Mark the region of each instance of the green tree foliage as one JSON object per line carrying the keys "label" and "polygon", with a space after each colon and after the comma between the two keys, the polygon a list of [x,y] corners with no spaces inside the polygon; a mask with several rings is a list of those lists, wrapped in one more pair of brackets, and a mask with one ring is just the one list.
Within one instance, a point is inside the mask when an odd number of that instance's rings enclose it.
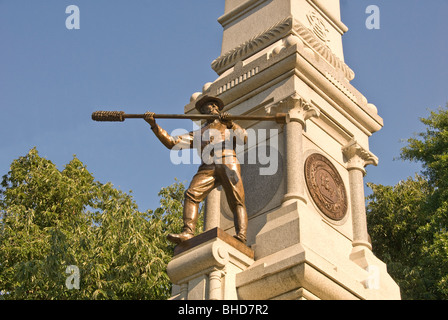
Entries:
{"label": "green tree foliage", "polygon": [[448,234],[447,230],[448,222],[448,108],[440,108],[436,111],[432,111],[429,117],[420,120],[427,126],[426,131],[418,134],[413,138],[407,139],[407,146],[402,149],[401,159],[420,162],[423,168],[422,173],[392,186],[369,184],[374,192],[368,198],[367,215],[368,223],[375,254],[387,263],[389,271],[398,283],[401,289],[403,299],[448,299]]}
{"label": "green tree foliage", "polygon": [[[32,149],[27,155],[14,161],[8,174],[3,177],[0,190],[0,298],[5,299],[165,299],[169,297],[171,285],[166,274],[166,266],[172,257],[173,245],[166,241],[166,233],[179,232],[181,228],[184,185],[178,182],[160,191],[161,206],[155,210],[139,211],[132,196],[116,189],[109,183],[103,184],[96,181],[83,164],[76,157],[60,172],[51,161],[39,156],[36,149]],[[80,271],[80,288],[69,290],[66,286],[66,268],[70,265],[76,265]]]}

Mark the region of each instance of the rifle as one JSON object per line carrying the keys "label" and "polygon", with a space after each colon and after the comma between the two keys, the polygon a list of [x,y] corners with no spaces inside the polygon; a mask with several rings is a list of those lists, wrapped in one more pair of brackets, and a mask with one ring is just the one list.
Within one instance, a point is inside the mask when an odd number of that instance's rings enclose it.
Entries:
{"label": "rifle", "polygon": [[[127,114],[123,111],[97,111],[92,113],[92,120],[97,121],[115,121],[122,122],[126,119],[145,118],[145,114]],[[261,116],[239,115],[228,115],[225,119],[232,120],[267,121],[275,121],[278,123],[285,123],[287,114],[283,113],[278,113],[275,115]],[[205,114],[154,114],[154,118],[163,119],[179,119],[202,120],[210,120],[219,119],[219,115]]]}

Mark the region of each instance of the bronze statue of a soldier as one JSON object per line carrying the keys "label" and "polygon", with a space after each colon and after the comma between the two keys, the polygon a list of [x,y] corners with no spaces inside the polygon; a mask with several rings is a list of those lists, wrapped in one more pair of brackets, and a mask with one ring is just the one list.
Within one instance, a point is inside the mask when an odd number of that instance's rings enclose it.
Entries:
{"label": "bronze statue of a soldier", "polygon": [[[218,97],[204,96],[196,102],[195,107],[202,114],[219,115],[218,119],[208,120],[200,129],[181,136],[174,137],[170,135],[155,122],[154,113],[150,112],[145,113],[144,120],[149,123],[153,132],[168,149],[177,148],[189,148],[198,147],[202,149],[211,147],[210,158],[201,157],[202,161],[198,171],[194,176],[185,194],[183,213],[183,231],[179,234],[169,234],[167,238],[172,242],[178,244],[193,237],[197,222],[199,205],[214,188],[222,186],[233,214],[236,233],[235,238],[244,243],[246,242],[248,219],[245,204],[245,196],[241,174],[241,169],[236,155],[235,148],[237,143],[245,144],[247,140],[247,131],[229,119],[229,114],[221,112],[225,105]],[[200,135],[200,144],[196,146],[194,140]]]}

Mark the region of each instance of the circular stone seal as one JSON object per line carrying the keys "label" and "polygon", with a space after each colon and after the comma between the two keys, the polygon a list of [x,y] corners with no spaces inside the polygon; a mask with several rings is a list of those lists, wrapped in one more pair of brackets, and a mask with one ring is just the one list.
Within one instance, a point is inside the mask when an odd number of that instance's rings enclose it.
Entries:
{"label": "circular stone seal", "polygon": [[338,221],[342,220],[345,216],[347,212],[347,197],[345,187],[341,177],[337,170],[331,162],[321,154],[315,153],[308,157],[305,163],[305,180],[310,193],[313,200],[322,213],[331,219]]}

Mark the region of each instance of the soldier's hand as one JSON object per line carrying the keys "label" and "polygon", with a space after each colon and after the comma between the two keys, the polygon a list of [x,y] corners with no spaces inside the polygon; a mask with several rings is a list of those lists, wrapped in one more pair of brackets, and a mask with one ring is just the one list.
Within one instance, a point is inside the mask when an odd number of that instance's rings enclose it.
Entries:
{"label": "soldier's hand", "polygon": [[156,120],[155,122],[154,115],[156,113],[150,112],[146,112],[144,115],[144,120],[151,125],[151,127],[155,126],[156,124]]}
{"label": "soldier's hand", "polygon": [[220,122],[221,122],[227,125],[227,129],[228,127],[229,129],[233,127],[233,121],[229,119],[230,114],[226,112],[223,112],[219,114],[219,118]]}

